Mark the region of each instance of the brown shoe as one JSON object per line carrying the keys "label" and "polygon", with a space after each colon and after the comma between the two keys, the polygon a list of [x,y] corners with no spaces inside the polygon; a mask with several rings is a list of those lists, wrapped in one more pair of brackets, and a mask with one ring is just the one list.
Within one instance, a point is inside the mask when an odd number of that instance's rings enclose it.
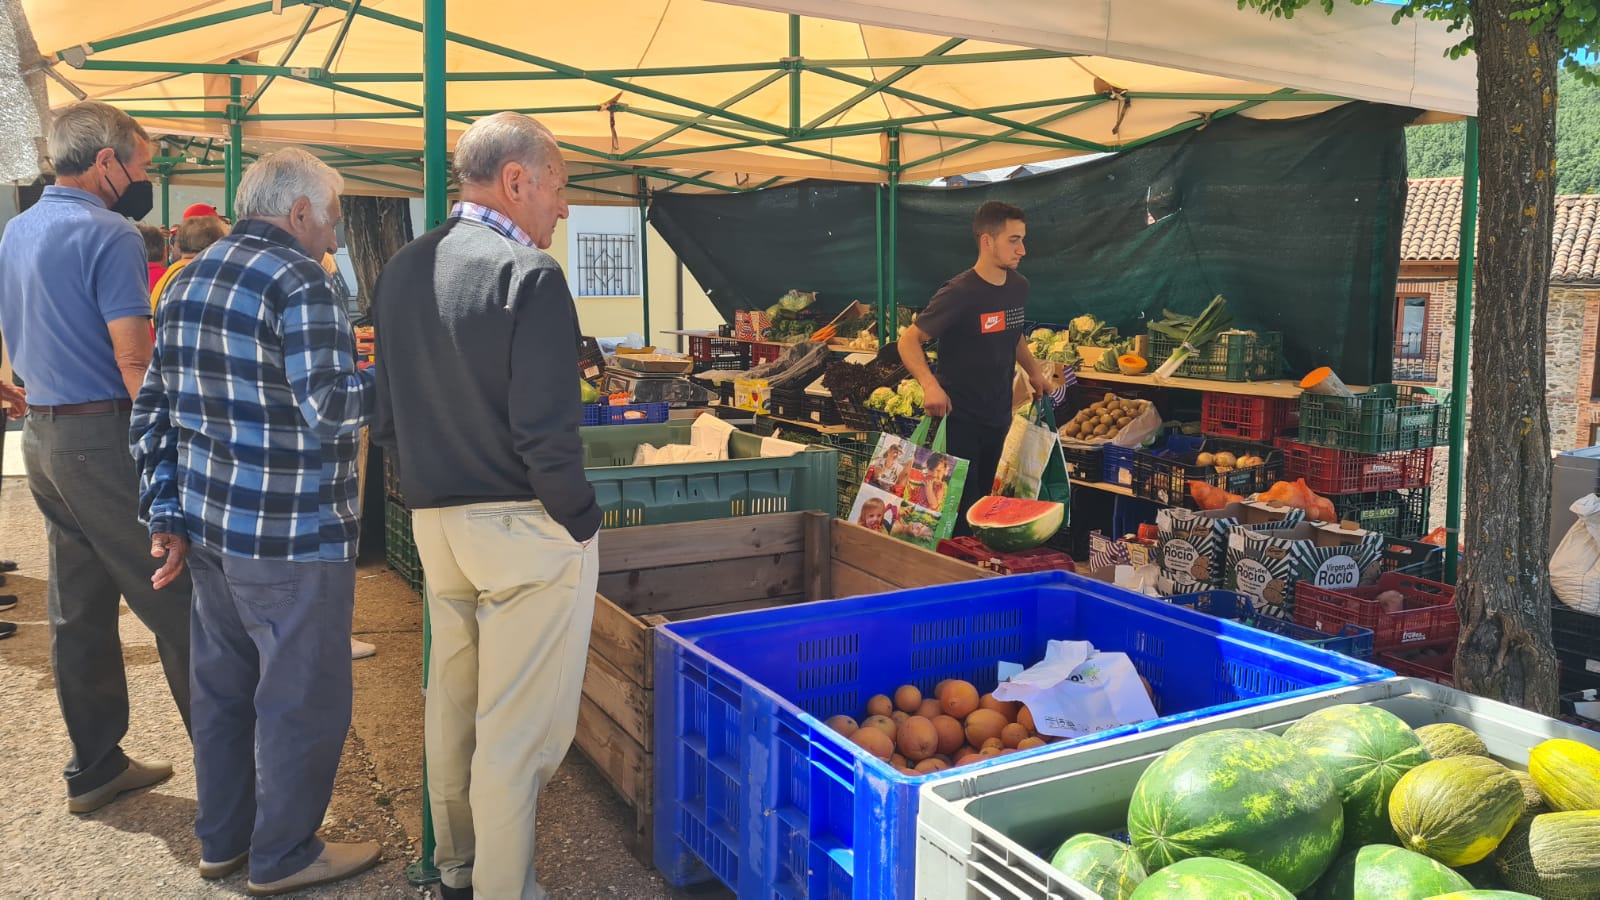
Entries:
{"label": "brown shoe", "polygon": [[210,862],[203,859],[198,864],[199,873],[202,878],[212,880],[227,878],[245,866],[249,857],[249,850],[242,853],[231,859],[219,862]]}
{"label": "brown shoe", "polygon": [[248,880],[246,887],[247,893],[253,896],[270,896],[337,881],[360,873],[374,866],[380,860],[380,847],[376,842],[342,843],[325,843],[322,853],[305,868],[287,877],[263,884]]}
{"label": "brown shoe", "polygon": [[68,812],[81,815],[93,812],[111,803],[123,793],[151,786],[169,778],[173,774],[172,764],[157,760],[143,762],[130,758],[126,769],[116,777],[98,788],[77,796],[68,796]]}

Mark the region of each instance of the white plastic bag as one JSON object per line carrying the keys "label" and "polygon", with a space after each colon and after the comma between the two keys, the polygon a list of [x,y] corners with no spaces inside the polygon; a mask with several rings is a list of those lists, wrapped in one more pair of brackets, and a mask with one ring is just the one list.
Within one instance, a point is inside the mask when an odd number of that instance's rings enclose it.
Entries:
{"label": "white plastic bag", "polygon": [[1156,718],[1157,712],[1131,660],[1122,652],[1098,652],[1089,641],[1048,641],[1045,659],[999,683],[993,694],[996,700],[1025,702],[1040,734],[1065,737],[1077,737]]}
{"label": "white plastic bag", "polygon": [[1600,616],[1600,496],[1590,494],[1575,500],[1570,509],[1578,518],[1554,552],[1550,565],[1550,580],[1555,595],[1565,605],[1578,612]]}

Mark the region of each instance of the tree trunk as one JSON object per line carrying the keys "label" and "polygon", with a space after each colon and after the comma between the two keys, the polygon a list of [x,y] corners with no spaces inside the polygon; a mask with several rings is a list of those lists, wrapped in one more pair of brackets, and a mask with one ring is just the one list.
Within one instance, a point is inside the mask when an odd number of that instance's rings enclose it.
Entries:
{"label": "tree trunk", "polygon": [[1554,213],[1555,119],[1560,51],[1553,28],[1536,33],[1510,16],[1523,0],[1478,0],[1473,5],[1475,50],[1478,63],[1481,177],[1480,243],[1472,324],[1470,429],[1463,490],[1465,513],[1461,538],[1466,547],[1457,601],[1463,622],[1454,675],[1459,688],[1546,714],[1557,712],[1557,670],[1551,636],[1548,538],[1551,470],[1549,426],[1546,408],[1546,315]]}
{"label": "tree trunk", "polygon": [[358,196],[345,196],[340,199],[345,226],[345,242],[350,251],[351,261],[357,275],[358,302],[363,312],[369,311],[377,279],[392,255],[412,239],[412,230],[408,200],[401,198]]}

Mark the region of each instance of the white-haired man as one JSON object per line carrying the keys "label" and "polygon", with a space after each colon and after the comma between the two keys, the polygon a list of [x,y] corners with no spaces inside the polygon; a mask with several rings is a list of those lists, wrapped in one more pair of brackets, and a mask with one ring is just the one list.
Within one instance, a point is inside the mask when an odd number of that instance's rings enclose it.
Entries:
{"label": "white-haired man", "polygon": [[462,195],[448,222],[401,249],[385,268],[376,290],[373,310],[379,354],[430,361],[425,370],[380,370],[373,439],[395,454],[428,587],[432,643],[425,720],[430,797],[444,897],[541,898],[534,867],[534,832],[538,792],[551,779],[574,738],[597,580],[600,512],[583,470],[579,396],[566,388],[577,368],[578,318],[560,265],[547,254],[557,222],[567,215],[565,167],[553,137],[540,124],[520,114],[501,113],[478,120],[459,139],[454,160]]}
{"label": "white-haired man", "polygon": [[240,220],[230,233],[197,255],[167,289],[157,314],[158,343],[134,410],[132,440],[142,475],[141,513],[152,534],[176,535],[179,564],[186,554],[194,582],[195,606],[191,631],[195,761],[202,877],[222,878],[248,864],[250,894],[275,894],[340,879],[368,868],[379,859],[376,843],[324,843],[316,835],[327,809],[351,714],[352,688],[348,639],[352,617],[358,524],[357,433],[371,412],[374,394],[371,372],[357,369],[353,330],[318,261],[335,248],[342,178],[299,147],[264,156],[243,173],[235,203]]}
{"label": "white-haired man", "polygon": [[109,105],[92,101],[72,105],[53,120],[48,141],[57,176],[36,205],[9,222],[0,241],[0,322],[15,370],[26,380],[28,409],[23,440],[29,487],[46,522],[49,549],[48,597],[52,671],[73,755],[65,770],[69,812],[92,813],[124,793],[159,782],[172,774],[170,762],[131,760],[119,746],[129,727],[129,703],[119,630],[119,598],[153,631],[168,684],[186,725],[189,720],[189,578],[155,574],[167,547],[165,535],[152,540],[137,526],[138,476],[127,452],[129,411],[150,357],[148,279],[143,242],[129,218],[142,218],[151,208],[151,185],[145,172],[153,154],[147,135],[133,118]]}

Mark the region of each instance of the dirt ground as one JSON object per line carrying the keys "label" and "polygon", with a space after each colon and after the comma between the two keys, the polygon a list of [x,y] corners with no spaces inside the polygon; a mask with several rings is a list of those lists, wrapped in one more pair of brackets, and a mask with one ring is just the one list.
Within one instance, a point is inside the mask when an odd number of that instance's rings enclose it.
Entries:
{"label": "dirt ground", "polygon": [[[46,546],[42,521],[22,478],[11,476],[0,489],[0,555],[20,564],[0,592],[17,594],[20,605],[0,617],[20,625],[17,635],[0,643],[0,875],[0,897],[243,897],[244,873],[219,882],[205,882],[197,875],[198,843],[192,830],[196,803],[190,746],[162,678],[152,636],[125,607],[121,621],[131,705],[131,727],[123,748],[135,757],[171,759],[177,772],[169,781],[81,818],[67,813],[61,770],[70,752],[54,694],[46,610]],[[404,871],[420,855],[422,726],[421,667],[421,600],[395,575],[378,562],[359,569],[354,627],[357,636],[379,646],[377,657],[354,662],[354,717],[323,834],[331,840],[377,840],[383,845],[383,863],[358,878],[296,895],[308,897],[435,897],[433,889],[411,887]],[[553,898],[666,898],[724,896],[720,890],[675,891],[628,853],[624,841],[631,812],[576,749],[539,800],[537,861],[540,880]]]}

